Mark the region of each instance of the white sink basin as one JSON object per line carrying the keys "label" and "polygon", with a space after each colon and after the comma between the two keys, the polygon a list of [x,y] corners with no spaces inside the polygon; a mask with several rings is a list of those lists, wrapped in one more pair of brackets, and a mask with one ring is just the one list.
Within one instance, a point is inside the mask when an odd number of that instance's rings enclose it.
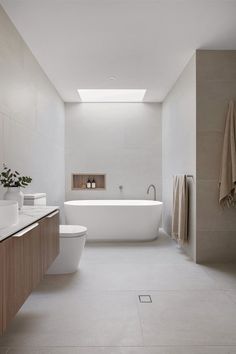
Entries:
{"label": "white sink basin", "polygon": [[0,228],[3,228],[8,227],[18,222],[18,203],[14,201],[4,200],[0,200]]}

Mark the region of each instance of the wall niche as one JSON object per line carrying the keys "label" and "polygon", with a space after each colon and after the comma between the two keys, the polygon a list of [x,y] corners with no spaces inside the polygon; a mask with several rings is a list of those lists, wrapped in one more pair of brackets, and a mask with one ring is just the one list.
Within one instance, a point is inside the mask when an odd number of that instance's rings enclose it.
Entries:
{"label": "wall niche", "polygon": [[73,173],[72,176],[72,190],[92,190],[105,189],[106,185],[106,178],[105,174],[84,173],[83,173]]}

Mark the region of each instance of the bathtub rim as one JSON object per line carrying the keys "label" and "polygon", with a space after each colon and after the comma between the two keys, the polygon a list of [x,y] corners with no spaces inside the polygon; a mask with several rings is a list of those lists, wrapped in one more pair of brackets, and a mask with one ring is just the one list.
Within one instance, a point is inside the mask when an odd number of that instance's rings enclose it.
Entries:
{"label": "bathtub rim", "polygon": [[152,207],[159,206],[159,207],[163,205],[163,202],[159,201],[135,199],[110,199],[112,200],[104,199],[95,199],[87,200],[89,199],[82,200],[77,199],[73,200],[69,200],[64,202],[64,206],[73,206],[86,207],[90,206],[91,207]]}

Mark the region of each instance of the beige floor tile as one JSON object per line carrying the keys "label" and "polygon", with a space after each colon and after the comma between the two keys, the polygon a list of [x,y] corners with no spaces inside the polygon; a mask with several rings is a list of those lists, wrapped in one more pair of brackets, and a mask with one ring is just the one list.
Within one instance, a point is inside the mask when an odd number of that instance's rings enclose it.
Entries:
{"label": "beige floor tile", "polygon": [[230,298],[232,302],[236,305],[236,290],[227,290],[226,292],[225,290],[225,294]]}
{"label": "beige floor tile", "polygon": [[213,347],[201,346],[171,346],[173,347],[167,346],[162,346],[156,347],[158,346],[154,347],[132,348],[121,348],[121,352],[118,354],[236,354],[236,347],[228,346]]}
{"label": "beige floor tile", "polygon": [[125,264],[110,264],[109,267],[105,264],[90,264],[82,265],[79,273],[69,276],[58,276],[60,277],[49,276],[36,291],[48,291],[51,287],[63,285],[65,291],[69,290],[92,291],[119,291],[151,290],[181,290],[212,289],[216,288],[214,281],[200,266],[192,263],[187,264],[158,264]]}
{"label": "beige floor tile", "polygon": [[212,346],[209,347],[205,346],[190,346],[180,347],[174,346],[170,347],[164,346],[158,347],[99,347],[89,347],[85,348],[77,347],[58,347],[36,348],[13,348],[9,350],[8,354],[236,354],[236,347],[230,346],[222,346],[218,347]]}
{"label": "beige floor tile", "polygon": [[[218,265],[204,266],[195,264],[177,248],[173,241],[161,234],[158,240],[146,243],[90,244],[86,246],[80,271],[72,275],[60,276],[47,276],[21,309],[8,332],[0,340],[0,354],[194,354],[236,354],[236,265]],[[149,304],[139,304],[138,294],[151,294],[153,302]],[[6,347],[12,347],[7,352]]]}
{"label": "beige floor tile", "polygon": [[26,347],[22,348],[11,348],[8,353],[9,354],[120,354],[122,353],[119,348],[109,347],[106,348],[102,347],[89,347],[85,348],[79,347],[47,347],[43,348],[35,347],[31,347],[29,348]]}
{"label": "beige floor tile", "polygon": [[145,345],[236,345],[236,307],[232,300],[226,295],[224,291],[175,291],[171,292],[157,292],[152,294],[152,304],[140,304],[139,307],[143,331],[144,341]]}
{"label": "beige floor tile", "polygon": [[138,314],[136,299],[135,294],[123,293],[79,293],[73,293],[51,294],[40,296],[35,295],[30,297],[16,317],[7,333],[1,338],[0,342],[2,346],[43,346],[124,346],[142,345],[142,334]]}
{"label": "beige floor tile", "polygon": [[222,289],[228,290],[229,289],[236,289],[236,264],[211,264],[213,265],[209,265],[203,266],[203,268],[209,275],[214,281],[217,288]]}
{"label": "beige floor tile", "polygon": [[92,263],[93,264],[107,264],[122,263],[161,264],[159,263],[166,264],[185,263],[191,260],[182,252],[182,250],[176,247],[176,243],[168,237],[161,231],[157,240],[150,242],[135,242],[105,243],[87,243],[84,252],[82,259],[82,264]]}

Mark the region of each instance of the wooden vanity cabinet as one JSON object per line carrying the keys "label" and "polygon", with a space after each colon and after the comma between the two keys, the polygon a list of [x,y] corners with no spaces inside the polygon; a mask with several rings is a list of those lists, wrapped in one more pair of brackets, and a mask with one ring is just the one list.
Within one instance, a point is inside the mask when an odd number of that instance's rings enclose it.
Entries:
{"label": "wooden vanity cabinet", "polygon": [[40,234],[39,223],[35,223],[22,231],[10,237],[4,241],[4,265],[3,272],[4,270],[3,279],[3,330],[7,327],[29,295],[42,278],[42,270],[40,252]]}
{"label": "wooden vanity cabinet", "polygon": [[3,280],[2,282],[3,278],[3,255],[4,257],[3,246],[2,248],[0,243],[0,334],[4,333],[3,332]]}
{"label": "wooden vanity cabinet", "polygon": [[59,236],[58,238],[59,232],[59,211],[55,211],[55,212],[47,216],[40,221],[41,240],[42,254],[42,269],[43,275],[47,271],[49,267],[53,262],[59,253]]}
{"label": "wooden vanity cabinet", "polygon": [[59,253],[59,210],[47,216],[4,240],[0,244],[0,296],[1,313],[0,322],[0,332],[3,333],[30,294],[42,279],[44,274],[49,266]]}

